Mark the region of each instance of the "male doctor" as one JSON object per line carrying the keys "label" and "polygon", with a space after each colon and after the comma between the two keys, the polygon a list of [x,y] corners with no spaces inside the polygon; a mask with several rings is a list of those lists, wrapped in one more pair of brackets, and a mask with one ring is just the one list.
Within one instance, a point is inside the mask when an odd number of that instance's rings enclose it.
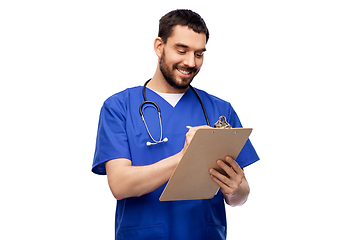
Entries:
{"label": "male doctor", "polygon": [[[196,13],[190,10],[175,10],[160,18],[158,36],[154,42],[154,49],[159,61],[154,75],[145,85],[127,89],[108,98],[101,109],[94,160],[92,170],[96,174],[107,174],[109,186],[117,201],[115,225],[116,239],[157,239],[178,240],[189,239],[226,239],[226,219],[224,202],[232,206],[239,206],[246,202],[250,189],[242,168],[251,164],[259,159],[249,139],[236,160],[226,156],[216,163],[228,174],[226,176],[213,169],[209,169],[209,176],[219,185],[220,190],[213,199],[200,200],[159,202],[159,198],[166,184],[179,162],[197,129],[207,127],[200,100],[202,101],[210,123],[213,124],[223,115],[233,127],[242,127],[239,118],[229,103],[198,89],[194,90],[190,88],[190,84],[201,68],[209,36],[209,32],[203,19]],[[140,105],[145,101],[144,97],[158,106],[161,111],[161,118],[159,118],[156,107],[149,103],[141,107],[145,122],[139,113]],[[188,130],[185,126],[196,126]],[[196,96],[195,90],[200,98]]]}

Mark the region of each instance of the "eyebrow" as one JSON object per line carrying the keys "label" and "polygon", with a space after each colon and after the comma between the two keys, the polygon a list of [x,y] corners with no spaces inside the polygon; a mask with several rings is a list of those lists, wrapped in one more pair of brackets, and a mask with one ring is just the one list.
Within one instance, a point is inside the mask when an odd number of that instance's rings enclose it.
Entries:
{"label": "eyebrow", "polygon": [[[190,47],[184,44],[178,43],[174,45],[177,47],[189,49]],[[196,50],[196,52],[205,52],[206,50],[206,48],[204,48]]]}

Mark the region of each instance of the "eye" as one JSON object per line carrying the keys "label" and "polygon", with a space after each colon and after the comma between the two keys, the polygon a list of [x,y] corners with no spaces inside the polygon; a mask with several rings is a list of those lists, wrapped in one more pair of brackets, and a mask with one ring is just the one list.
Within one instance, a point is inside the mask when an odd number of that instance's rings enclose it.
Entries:
{"label": "eye", "polygon": [[199,58],[203,57],[204,53],[202,51],[201,53],[197,53],[194,55],[198,58]]}
{"label": "eye", "polygon": [[178,50],[178,53],[182,55],[186,53],[186,51],[180,50]]}

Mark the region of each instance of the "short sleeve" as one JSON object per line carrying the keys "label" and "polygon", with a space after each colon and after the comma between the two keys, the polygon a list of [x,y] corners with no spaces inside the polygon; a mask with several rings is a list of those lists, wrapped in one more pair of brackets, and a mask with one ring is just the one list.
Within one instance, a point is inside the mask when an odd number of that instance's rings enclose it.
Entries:
{"label": "short sleeve", "polygon": [[[250,140],[251,139],[248,139],[241,151],[236,160],[240,166],[242,168],[243,168],[259,160],[259,157],[256,152]],[[229,113],[229,119],[228,121],[232,127],[237,128],[239,128],[243,127],[236,113],[230,104]]]}
{"label": "short sleeve", "polygon": [[105,163],[110,160],[118,158],[122,158],[131,159],[126,131],[125,127],[126,121],[126,108],[123,101],[120,101],[114,97],[107,99],[101,109],[100,113],[99,122],[96,141],[96,145],[92,168],[92,171],[97,174],[104,175],[106,174]]}

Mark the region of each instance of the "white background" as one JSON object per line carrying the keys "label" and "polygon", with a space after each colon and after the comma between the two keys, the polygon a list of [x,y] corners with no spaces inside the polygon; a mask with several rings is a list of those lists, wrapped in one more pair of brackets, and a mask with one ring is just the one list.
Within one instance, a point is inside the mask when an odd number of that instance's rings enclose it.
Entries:
{"label": "white background", "polygon": [[115,202],[108,188],[106,177],[92,174],[91,167],[100,108],[107,97],[128,87],[141,85],[154,74],[157,61],[153,48],[153,41],[157,35],[158,21],[168,11],[178,8],[189,8],[201,14],[211,31],[203,68],[192,84],[232,103],[244,126],[254,128],[251,138],[261,160],[245,169],[252,190],[249,200],[243,207],[228,208],[228,239],[359,239],[360,208],[358,166],[359,144],[360,16],[359,1],[340,0],[336,1],[305,0],[301,1],[182,1],[176,4],[169,1],[85,1],[78,0],[48,1],[13,1],[0,2],[0,85],[1,195],[0,214],[1,224],[0,239],[114,239]]}

